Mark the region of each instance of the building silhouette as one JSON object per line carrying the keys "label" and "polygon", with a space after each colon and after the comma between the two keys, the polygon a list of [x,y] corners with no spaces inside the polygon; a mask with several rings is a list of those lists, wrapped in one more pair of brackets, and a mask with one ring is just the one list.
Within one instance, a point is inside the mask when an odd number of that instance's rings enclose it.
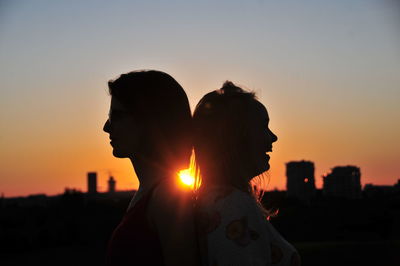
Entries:
{"label": "building silhouette", "polygon": [[396,191],[400,192],[400,179],[398,179],[396,184],[394,186],[396,190]]}
{"label": "building silhouette", "polygon": [[356,199],[361,198],[361,184],[360,179],[361,177],[360,168],[353,166],[338,166],[333,168],[331,172],[323,177],[323,194],[328,197],[336,197],[352,199]]}
{"label": "building silhouette", "polygon": [[365,185],[363,190],[363,194],[367,197],[371,198],[372,197],[382,197],[394,194],[400,192],[400,178],[393,186],[387,185],[375,185],[371,183]]}
{"label": "building silhouette", "polygon": [[88,172],[87,175],[87,193],[90,194],[96,194],[97,192],[97,172]]}
{"label": "building silhouette", "polygon": [[315,188],[314,167],[314,163],[310,161],[306,161],[302,160],[303,161],[294,161],[286,163],[287,188],[287,196],[297,198],[305,201],[309,201],[315,194],[316,190]]}
{"label": "building silhouette", "polygon": [[108,192],[110,193],[114,193],[116,190],[116,180],[111,176],[110,175],[108,182]]}

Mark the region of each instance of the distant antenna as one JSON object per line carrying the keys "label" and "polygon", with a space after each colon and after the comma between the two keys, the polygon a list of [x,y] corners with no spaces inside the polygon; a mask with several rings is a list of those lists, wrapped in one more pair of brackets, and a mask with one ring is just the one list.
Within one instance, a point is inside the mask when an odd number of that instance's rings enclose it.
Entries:
{"label": "distant antenna", "polygon": [[115,193],[116,191],[116,180],[110,175],[108,182],[108,193]]}
{"label": "distant antenna", "polygon": [[121,171],[113,169],[114,168],[106,168],[102,169],[99,169],[98,172],[104,172],[102,173],[107,172],[108,174],[115,173],[120,173]]}
{"label": "distant antenna", "polygon": [[114,169],[105,168],[107,169],[101,169],[97,171],[101,172],[109,174],[108,175],[108,182],[107,180],[108,186],[108,193],[114,193],[116,190],[116,181],[113,176],[113,172],[114,173],[122,172]]}

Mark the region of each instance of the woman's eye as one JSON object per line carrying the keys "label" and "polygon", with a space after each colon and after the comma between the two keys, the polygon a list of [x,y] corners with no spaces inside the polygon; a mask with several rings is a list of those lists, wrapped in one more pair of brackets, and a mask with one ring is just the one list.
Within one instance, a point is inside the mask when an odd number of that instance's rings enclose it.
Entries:
{"label": "woman's eye", "polygon": [[113,111],[111,114],[110,118],[115,119],[117,119],[123,117],[123,112],[119,111]]}

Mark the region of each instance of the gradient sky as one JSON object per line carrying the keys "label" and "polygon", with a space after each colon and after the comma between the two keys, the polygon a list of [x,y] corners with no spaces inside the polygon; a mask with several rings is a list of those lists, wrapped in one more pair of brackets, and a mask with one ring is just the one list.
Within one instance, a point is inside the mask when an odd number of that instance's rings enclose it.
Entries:
{"label": "gradient sky", "polygon": [[352,164],[361,167],[362,183],[395,184],[400,177],[400,16],[400,6],[397,0],[307,1],[98,1],[0,1],[0,8],[0,190],[6,197],[39,193],[58,194],[68,187],[86,190],[86,173],[93,170],[99,172],[99,190],[106,190],[106,181],[110,171],[117,180],[117,189],[133,189],[138,184],[129,160],[113,158],[107,134],[101,131],[107,117],[110,99],[107,93],[107,81],[123,73],[138,69],[157,69],[169,73],[186,89],[192,108],[205,93],[218,88],[228,79],[257,93],[260,100],[268,109],[271,121],[270,126],[279,138],[271,155],[271,171],[268,189],[285,189],[285,163],[292,160],[312,160],[315,164],[316,187],[322,187],[321,176],[335,166]]}

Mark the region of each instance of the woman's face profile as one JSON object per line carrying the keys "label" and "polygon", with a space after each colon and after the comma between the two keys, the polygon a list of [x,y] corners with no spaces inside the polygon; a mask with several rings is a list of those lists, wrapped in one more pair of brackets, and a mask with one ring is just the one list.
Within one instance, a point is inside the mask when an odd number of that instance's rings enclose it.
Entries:
{"label": "woman's face profile", "polygon": [[109,133],[110,143],[113,149],[113,154],[115,157],[122,158],[132,157],[139,150],[140,136],[140,132],[141,132],[139,123],[135,120],[133,115],[123,106],[123,104],[114,97],[111,97],[111,102],[109,114],[109,117],[105,123],[103,129],[105,132]]}
{"label": "woman's face profile", "polygon": [[272,143],[277,141],[277,137],[269,128],[269,118],[268,113],[266,109],[261,103],[257,102],[250,110],[248,121],[248,133],[246,137],[246,143],[247,142],[245,146],[247,150],[243,157],[244,163],[249,172],[249,176],[253,177],[258,175],[270,169],[269,161],[270,157],[267,153],[272,151]]}

